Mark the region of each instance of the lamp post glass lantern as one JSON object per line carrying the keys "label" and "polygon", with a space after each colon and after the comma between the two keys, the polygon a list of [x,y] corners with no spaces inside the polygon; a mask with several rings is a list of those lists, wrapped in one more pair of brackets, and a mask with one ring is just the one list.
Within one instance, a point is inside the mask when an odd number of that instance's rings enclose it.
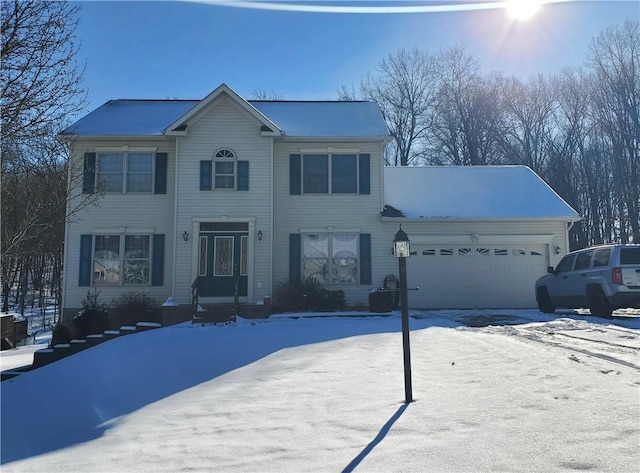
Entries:
{"label": "lamp post glass lantern", "polygon": [[410,257],[410,241],[407,235],[400,227],[394,238],[394,255],[398,260],[399,268],[401,315],[402,324],[403,344],[404,377],[405,393],[405,404],[413,402],[412,393],[409,328],[407,287],[406,264],[406,258]]}
{"label": "lamp post glass lantern", "polygon": [[394,257],[399,258],[406,258],[410,257],[410,241],[407,235],[400,226],[400,228],[396,234],[394,240]]}

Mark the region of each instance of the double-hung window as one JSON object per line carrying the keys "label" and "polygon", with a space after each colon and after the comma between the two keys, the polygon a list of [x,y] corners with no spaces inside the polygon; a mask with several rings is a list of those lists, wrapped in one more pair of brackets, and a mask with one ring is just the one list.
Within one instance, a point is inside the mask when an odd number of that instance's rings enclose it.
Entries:
{"label": "double-hung window", "polygon": [[150,270],[151,262],[150,235],[95,235],[93,266],[93,280],[95,285],[148,285],[150,281]]}
{"label": "double-hung window", "polygon": [[333,233],[329,234],[302,234],[302,278],[312,278],[323,284],[358,283],[358,266],[359,260],[358,256],[359,250],[358,245],[359,235],[348,233]]}
{"label": "double-hung window", "polygon": [[230,149],[224,148],[215,152],[212,159],[204,160],[200,161],[200,180],[199,184],[200,190],[211,190],[216,189],[245,191],[249,191],[249,161],[243,160],[238,160],[236,154]]}
{"label": "double-hung window", "polygon": [[334,154],[330,155],[322,154],[308,154],[303,156],[302,163],[303,189],[303,193],[330,193],[334,194],[345,193],[350,193],[354,194],[358,192],[358,162],[356,154]]}
{"label": "double-hung window", "polygon": [[343,153],[320,153],[294,154],[290,155],[290,195],[309,194],[370,194],[370,154]]}
{"label": "double-hung window", "polygon": [[221,149],[214,154],[214,187],[217,189],[235,189],[236,161],[236,157],[232,150],[226,149]]}
{"label": "double-hung window", "polygon": [[96,173],[98,185],[106,192],[121,192],[130,193],[134,192],[149,193],[153,192],[153,161],[154,153],[148,152],[105,152],[97,154],[97,160]]}

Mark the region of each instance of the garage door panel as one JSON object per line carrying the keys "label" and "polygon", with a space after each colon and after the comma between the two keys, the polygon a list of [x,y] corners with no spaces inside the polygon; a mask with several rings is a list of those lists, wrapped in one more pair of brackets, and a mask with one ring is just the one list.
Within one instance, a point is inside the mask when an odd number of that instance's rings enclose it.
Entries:
{"label": "garage door panel", "polygon": [[413,245],[414,255],[408,259],[407,275],[409,287],[418,286],[421,290],[409,295],[409,303],[412,308],[488,308],[511,307],[536,307],[533,288],[536,279],[545,273],[547,265],[546,245],[488,245]]}

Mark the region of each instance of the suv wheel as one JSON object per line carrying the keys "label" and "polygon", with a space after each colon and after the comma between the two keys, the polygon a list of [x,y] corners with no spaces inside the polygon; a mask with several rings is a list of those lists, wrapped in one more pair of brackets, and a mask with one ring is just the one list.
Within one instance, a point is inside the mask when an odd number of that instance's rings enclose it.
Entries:
{"label": "suv wheel", "polygon": [[547,290],[545,287],[539,287],[536,292],[536,299],[540,312],[547,313],[551,314],[555,312],[555,308],[552,303]]}
{"label": "suv wheel", "polygon": [[612,305],[608,301],[602,289],[598,286],[590,286],[587,291],[587,300],[591,315],[606,317],[610,317],[614,309]]}

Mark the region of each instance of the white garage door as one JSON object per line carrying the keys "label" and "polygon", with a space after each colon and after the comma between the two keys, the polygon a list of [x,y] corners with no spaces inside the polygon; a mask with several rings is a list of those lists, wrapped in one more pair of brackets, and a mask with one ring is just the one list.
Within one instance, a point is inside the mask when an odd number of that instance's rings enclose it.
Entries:
{"label": "white garage door", "polygon": [[534,291],[535,280],[546,273],[547,261],[547,245],[412,245],[412,256],[407,261],[408,287],[419,287],[420,291],[410,291],[408,295],[410,308],[519,308],[536,307]]}

